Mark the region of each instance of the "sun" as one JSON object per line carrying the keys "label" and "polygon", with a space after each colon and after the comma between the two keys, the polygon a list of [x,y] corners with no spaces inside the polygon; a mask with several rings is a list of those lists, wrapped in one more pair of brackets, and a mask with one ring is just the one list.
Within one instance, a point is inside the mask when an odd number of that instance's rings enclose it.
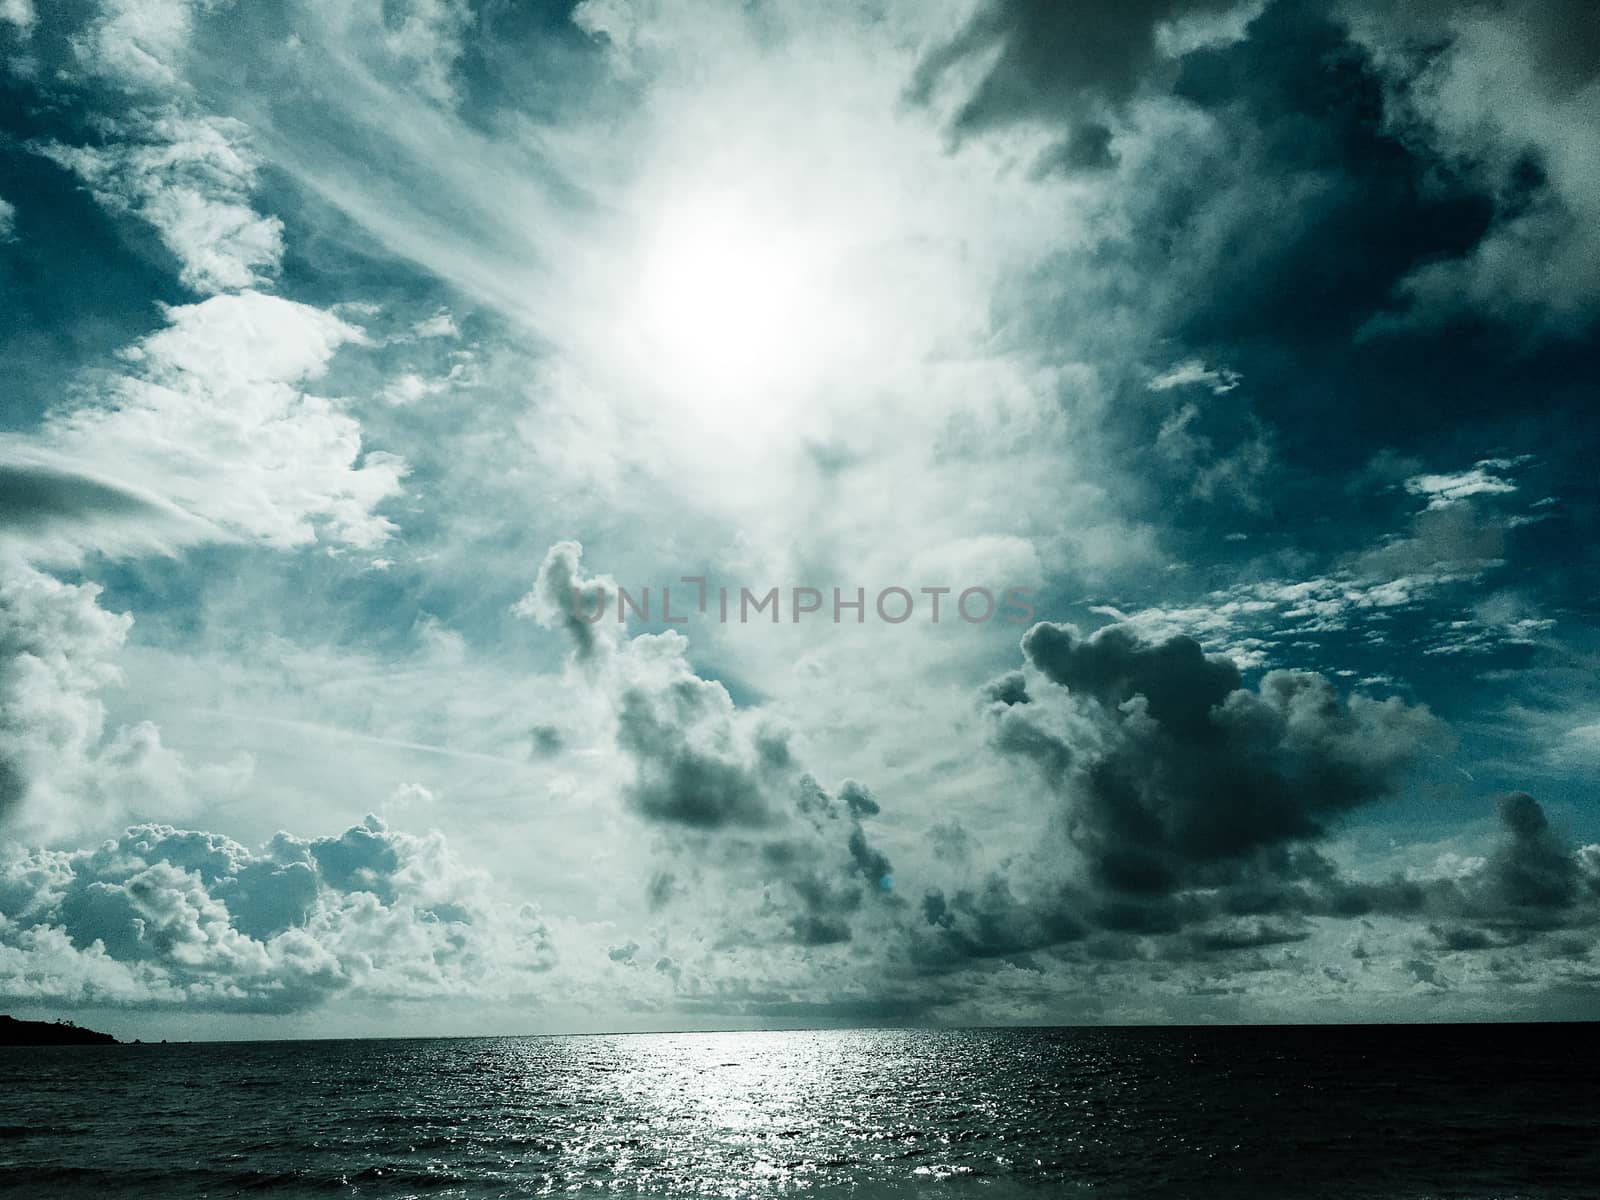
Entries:
{"label": "sun", "polygon": [[737,192],[710,192],[680,198],[664,207],[642,257],[635,308],[637,332],[643,337],[652,375],[684,416],[702,426],[727,434],[759,432],[782,420],[815,370],[816,356],[826,355],[835,308],[826,291],[827,238]]}

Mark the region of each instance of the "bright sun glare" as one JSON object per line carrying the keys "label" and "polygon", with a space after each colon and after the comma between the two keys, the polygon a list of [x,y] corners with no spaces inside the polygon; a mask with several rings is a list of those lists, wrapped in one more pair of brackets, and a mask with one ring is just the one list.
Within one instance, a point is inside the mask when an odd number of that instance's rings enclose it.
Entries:
{"label": "bright sun glare", "polygon": [[638,300],[638,321],[661,386],[698,425],[726,434],[758,431],[783,418],[803,382],[814,375],[816,357],[827,352],[832,309],[818,264],[823,261],[821,239],[765,212],[741,196],[698,196],[667,208],[644,258]]}

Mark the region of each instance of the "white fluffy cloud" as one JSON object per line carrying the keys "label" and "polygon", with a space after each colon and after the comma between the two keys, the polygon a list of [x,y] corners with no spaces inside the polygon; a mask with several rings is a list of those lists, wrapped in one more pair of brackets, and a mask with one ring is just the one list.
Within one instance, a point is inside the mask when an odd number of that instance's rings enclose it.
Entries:
{"label": "white fluffy cloud", "polygon": [[187,52],[196,0],[102,0],[98,15],[74,41],[74,48],[85,69],[131,90],[163,90],[177,87],[184,56]]}
{"label": "white fluffy cloud", "polygon": [[103,736],[105,713],[97,692],[117,676],[111,659],[122,644],[131,621],[127,616],[108,613],[97,604],[98,588],[92,584],[70,585],[16,563],[0,579],[0,817],[8,816],[33,798],[51,810],[62,808],[86,769]]}
{"label": "white fluffy cloud", "polygon": [[1483,460],[1467,471],[1447,474],[1420,474],[1407,479],[1404,486],[1410,494],[1428,497],[1429,509],[1439,509],[1457,504],[1474,496],[1511,494],[1517,491],[1516,484],[1491,472],[1512,465],[1499,460]]}
{"label": "white fluffy cloud", "polygon": [[1242,379],[1238,373],[1226,367],[1210,367],[1201,359],[1188,359],[1159,374],[1150,381],[1149,388],[1153,391],[1166,391],[1176,388],[1197,385],[1204,385],[1217,395],[1225,394],[1237,388]]}
{"label": "white fluffy cloud", "polygon": [[249,776],[252,764],[244,757],[219,767],[192,767],[163,744],[156,728],[146,721],[109,729],[101,691],[121,678],[115,662],[132,621],[128,615],[109,612],[99,605],[100,588],[93,583],[69,584],[13,560],[0,573],[0,823],[48,836],[60,836],[133,811],[180,812],[192,807],[197,794],[219,797],[236,790]]}
{"label": "white fluffy cloud", "polygon": [[387,537],[393,526],[372,509],[397,491],[405,466],[395,455],[362,451],[360,425],[335,402],[302,391],[303,382],[320,376],[340,345],[361,339],[360,331],[320,309],[250,291],[167,310],[168,325],[124,352],[128,370],[106,381],[93,402],[54,413],[37,440],[63,456],[159,495],[231,534],[286,548],[321,538],[357,547],[373,546]]}
{"label": "white fluffy cloud", "polygon": [[209,0],[103,0],[96,17],[72,39],[77,59],[87,75],[112,83],[125,93],[121,102],[97,121],[104,137],[93,145],[35,144],[36,149],[79,177],[103,206],[148,222],[177,259],[183,283],[201,294],[261,285],[276,274],[283,252],[281,220],[255,212],[250,203],[259,161],[248,146],[248,129],[237,120],[203,111],[183,77],[196,10],[211,7]]}
{"label": "white fluffy cloud", "polygon": [[0,996],[13,1001],[78,1005],[184,1005],[197,1009],[290,1013],[315,1006],[334,994],[350,992],[378,1000],[438,999],[455,995],[527,997],[556,959],[549,931],[533,907],[498,900],[485,876],[459,866],[441,833],[400,833],[373,816],[335,837],[303,839],[282,832],[254,851],[222,835],[147,824],[94,848],[70,852],[12,849],[0,866]]}
{"label": "white fluffy cloud", "polygon": [[228,118],[180,116],[170,110],[153,118],[127,120],[122,139],[101,147],[43,146],[43,153],[81,178],[98,200],[110,209],[131,214],[151,224],[180,263],[180,277],[186,285],[202,293],[245,288],[262,283],[276,273],[283,252],[281,220],[257,214],[248,203],[258,163],[245,144],[245,127]]}

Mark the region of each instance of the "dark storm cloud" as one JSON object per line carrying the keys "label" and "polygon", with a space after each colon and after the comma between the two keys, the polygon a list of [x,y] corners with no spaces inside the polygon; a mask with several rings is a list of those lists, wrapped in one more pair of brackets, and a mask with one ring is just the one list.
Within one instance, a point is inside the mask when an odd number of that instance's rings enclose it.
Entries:
{"label": "dark storm cloud", "polygon": [[1508,840],[1490,861],[1485,871],[1485,882],[1494,903],[1513,913],[1567,908],[1577,900],[1580,878],[1577,864],[1551,830],[1542,809],[1530,795],[1518,792],[1505,795],[1499,802],[1499,812]]}
{"label": "dark storm cloud", "polygon": [[1026,676],[1020,671],[1012,671],[985,685],[981,692],[985,699],[1009,706],[1029,703],[1029,698],[1026,687]]}
{"label": "dark storm cloud", "polygon": [[650,819],[704,828],[768,824],[776,818],[769,797],[793,771],[785,735],[775,730],[757,730],[753,735],[750,756],[729,756],[723,746],[702,744],[694,735],[698,730],[726,719],[729,702],[725,689],[715,681],[683,678],[662,691],[632,686],[621,694],[616,737],[618,747],[631,757],[636,766],[636,776],[625,792],[630,803]]}
{"label": "dark storm cloud", "polygon": [[[1485,261],[1548,265],[1556,278],[1578,277],[1593,256],[1573,238],[1541,250],[1493,240],[1494,231],[1527,197],[1549,187],[1533,172],[1486,179],[1404,108],[1407,87],[1427,63],[1388,51],[1400,34],[1353,32],[1346,15],[1377,7],[1296,0],[1274,0],[1232,41],[1200,45],[1174,60],[1118,59],[1150,63],[1151,86],[1197,116],[1175,123],[1151,113],[1129,112],[1115,142],[1124,160],[1107,188],[1122,231],[1041,262],[1037,277],[1010,299],[1009,318],[1054,343],[1069,329],[1097,355],[1099,330],[1123,335],[1122,313],[1151,347],[1153,373],[1190,358],[1232,368],[1244,383],[1224,398],[1178,391],[1128,398],[1110,432],[1150,484],[1146,517],[1168,535],[1174,554],[1196,569],[1290,544],[1295,554],[1355,555],[1393,528],[1392,515],[1367,502],[1336,523],[1325,518],[1350,475],[1384,445],[1431,463],[1502,450],[1545,452],[1551,476],[1579,479],[1594,442],[1580,416],[1588,400],[1572,382],[1594,376],[1594,342],[1544,344],[1530,354],[1527,326],[1470,306],[1432,324],[1382,324],[1412,306],[1404,282],[1429,265],[1467,259],[1485,244]],[[1460,560],[1493,556],[1494,524],[1467,531],[1455,515],[1425,517],[1416,544],[1386,554],[1391,573],[1435,541]],[[1464,12],[1510,22],[1499,45],[1520,46],[1510,7],[1451,4],[1416,22],[1437,56]],[[1083,104],[1066,100],[1019,110],[1070,139],[1083,124]],[[974,24],[996,40],[1010,29],[1033,31],[1031,7],[988,6]],[[1021,60],[1001,53],[990,74],[1018,77],[1008,92],[1048,98],[1052,88],[1031,88]],[[1560,588],[1571,567],[1531,574],[1524,586],[1539,594]],[[1563,177],[1571,194],[1596,194],[1572,166]],[[1588,135],[1580,129],[1560,142],[1575,163]],[[1514,124],[1520,99],[1509,95],[1494,108]],[[1059,91],[1074,87],[1065,59],[1053,72]],[[1542,108],[1533,133],[1562,127]],[[1003,45],[970,32],[954,45]],[[1465,75],[1451,95],[1479,95]],[[924,72],[940,78],[945,59],[935,55]],[[1461,46],[1487,65],[1478,44]],[[1121,30],[1123,17],[1097,17]]]}
{"label": "dark storm cloud", "polygon": [[[861,823],[881,810],[866,786],[847,779],[835,798],[793,761],[785,732],[765,725],[745,729],[724,688],[685,671],[669,684],[631,685],[620,697],[615,744],[634,765],[634,777],[623,787],[623,797],[641,817],[688,833],[679,850],[697,861],[733,861],[787,892],[802,910],[789,924],[802,944],[826,944],[850,939],[849,916],[861,907],[864,880],[869,889],[887,891],[892,869],[888,858],[870,844]],[[663,907],[677,891],[673,872],[661,871],[647,889],[652,908]],[[756,835],[756,853],[742,851],[750,834]]]}
{"label": "dark storm cloud", "polygon": [[1518,792],[1501,796],[1497,803],[1502,830],[1498,844],[1481,864],[1465,875],[1425,887],[1425,910],[1442,922],[1434,930],[1443,949],[1476,950],[1517,943],[1557,930],[1592,927],[1600,921],[1600,857],[1593,846],[1573,852],[1552,829],[1541,806],[1529,794]]}
{"label": "dark storm cloud", "polygon": [[1027,967],[1040,951],[1086,963],[1131,958],[1176,963],[1224,957],[1307,941],[1319,920],[1382,918],[1411,923],[1433,941],[1415,953],[1462,953],[1527,945],[1541,953],[1546,939],[1593,926],[1600,917],[1600,849],[1567,847],[1530,796],[1516,792],[1497,802],[1503,832],[1488,856],[1465,871],[1361,880],[1348,877],[1318,848],[1342,813],[1398,795],[1417,756],[1438,742],[1442,730],[1424,708],[1339,694],[1319,675],[1270,671],[1254,689],[1245,686],[1235,665],[1182,636],[1153,642],[1117,625],[1087,637],[1070,627],[1045,624],[1030,630],[1023,648],[1036,680],[1016,672],[983,690],[999,750],[1034,763],[1060,801],[1061,843],[1030,860],[1010,859],[971,885],[929,888],[907,929],[909,959],[921,971],[945,972],[973,961],[1000,960]]}
{"label": "dark storm cloud", "polygon": [[740,712],[722,683],[700,677],[685,660],[686,642],[675,632],[620,640],[616,620],[588,621],[581,616],[615,600],[616,586],[608,577],[587,577],[581,567],[582,546],[564,541],[549,549],[532,588],[513,610],[567,636],[575,662],[592,668],[616,711],[615,743],[635,769],[624,793],[631,807],[652,821],[704,830],[770,825],[786,816],[801,774],[790,754],[787,731]]}
{"label": "dark storm cloud", "polygon": [[953,39],[931,52],[918,66],[909,93],[918,102],[928,102],[950,72],[974,60],[990,60],[990,65],[952,118],[952,133],[959,138],[1022,122],[1068,127],[1068,136],[1039,163],[1040,169],[1102,167],[1111,165],[1110,133],[1103,120],[1118,112],[1168,60],[1159,47],[1160,26],[1185,17],[1214,17],[1239,7],[1238,0],[988,0]]}
{"label": "dark storm cloud", "polygon": [[887,856],[869,844],[862,828],[858,824],[851,832],[846,844],[852,860],[860,874],[870,886],[888,889],[892,880],[892,870],[890,861]]}
{"label": "dark storm cloud", "polygon": [[1357,38],[1379,58],[1389,83],[1389,122],[1471,179],[1494,201],[1494,222],[1471,251],[1441,261],[1419,264],[1397,289],[1405,307],[1395,323],[1413,325],[1455,320],[1462,311],[1480,311],[1517,324],[1525,338],[1583,335],[1600,311],[1600,235],[1595,234],[1600,202],[1593,165],[1600,119],[1600,16],[1584,0],[1513,0],[1400,6],[1352,0],[1342,8]]}
{"label": "dark storm cloud", "polygon": [[865,785],[853,780],[847,780],[840,788],[840,798],[850,815],[857,818],[878,815],[881,809],[876,799]]}
{"label": "dark storm cloud", "polygon": [[1282,944],[1307,937],[1306,915],[1350,915],[1379,906],[1421,908],[1421,889],[1349,884],[1315,847],[1343,813],[1397,794],[1417,757],[1442,731],[1426,710],[1399,702],[1340,696],[1320,675],[1277,671],[1248,688],[1235,664],[1183,636],[1151,641],[1115,624],[1086,637],[1073,627],[1045,623],[1030,629],[1022,644],[1035,680],[1017,671],[982,689],[999,751],[1033,763],[1059,801],[1060,844],[1034,860],[993,869],[975,886],[928,890],[921,907],[926,928],[912,931],[912,958],[926,967],[946,968],[967,959],[1020,959],[1037,950],[1083,943],[1080,954],[1115,954],[1117,944],[1143,939],[1163,958],[1180,959]]}
{"label": "dark storm cloud", "polygon": [[1582,969],[1594,950],[1596,929],[1600,927],[1600,846],[1585,846],[1574,852],[1553,831],[1540,805],[1526,793],[1509,793],[1498,800],[1501,836],[1489,855],[1463,872],[1413,883],[1414,901],[1401,915],[1417,921],[1426,938],[1413,938],[1407,966],[1419,980],[1442,989],[1454,989],[1465,979],[1487,979],[1497,986],[1585,987],[1593,978]]}
{"label": "dark storm cloud", "polygon": [[1305,673],[1270,671],[1255,690],[1242,687],[1239,672],[1228,659],[1207,656],[1186,636],[1150,643],[1123,626],[1110,626],[1087,638],[1070,626],[1042,624],[1029,631],[1022,646],[1029,661],[1050,682],[1065,688],[1096,727],[1100,745],[1083,753],[1032,719],[1033,709],[998,704],[1002,747],[1017,747],[1019,725],[1027,728],[1048,753],[1032,755],[1044,764],[1071,763],[1069,773],[1054,772],[1051,782],[1069,798],[1069,826],[1096,883],[1118,893],[1161,894],[1203,879],[1223,882],[1282,843],[1320,839],[1332,818],[1396,792],[1419,752],[1439,732],[1428,713],[1395,699],[1380,702],[1358,695],[1342,699],[1324,677]]}
{"label": "dark storm cloud", "polygon": [[1051,681],[1092,699],[1102,710],[1114,710],[1133,697],[1144,697],[1150,714],[1157,722],[1194,735],[1209,720],[1213,710],[1241,685],[1241,676],[1231,661],[1219,656],[1207,656],[1193,638],[1177,637],[1150,644],[1125,627],[1111,625],[1085,639],[1074,627],[1044,623],[1031,628],[1021,644],[1026,658]]}
{"label": "dark storm cloud", "polygon": [[794,941],[801,946],[823,946],[851,941],[852,934],[849,917],[861,907],[861,894],[858,888],[840,885],[837,880],[809,871],[788,880],[788,887],[800,904],[800,911],[788,918]]}
{"label": "dark storm cloud", "polygon": [[1063,884],[1020,899],[1004,874],[992,873],[976,888],[961,888],[949,894],[935,887],[924,895],[919,912],[927,929],[912,931],[912,958],[923,966],[935,968],[957,965],[967,959],[1016,959],[1042,948],[1084,939],[1091,929],[1081,914],[1089,904],[1083,890]]}
{"label": "dark storm cloud", "polygon": [[[807,774],[799,780],[794,808],[797,819],[787,823],[792,832],[763,844],[760,855],[767,883],[779,884],[794,909],[785,918],[794,940],[801,945],[827,945],[850,941],[854,935],[853,920],[872,897],[895,908],[891,859],[869,841],[863,822],[881,810],[864,785],[852,780],[845,781],[835,798]],[[839,853],[842,836],[844,854]]]}

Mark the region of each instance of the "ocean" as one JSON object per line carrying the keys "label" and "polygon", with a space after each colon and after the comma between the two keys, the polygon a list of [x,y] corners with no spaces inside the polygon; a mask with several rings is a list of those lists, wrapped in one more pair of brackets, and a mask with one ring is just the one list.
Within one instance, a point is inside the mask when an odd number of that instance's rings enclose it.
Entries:
{"label": "ocean", "polygon": [[37,1197],[513,1197],[556,1194],[687,1197],[843,1196],[1074,1197],[1535,1197],[1600,1195],[1600,1058],[1593,1025],[1440,1026],[832,1031],[15,1048],[0,1049],[0,1192]]}

